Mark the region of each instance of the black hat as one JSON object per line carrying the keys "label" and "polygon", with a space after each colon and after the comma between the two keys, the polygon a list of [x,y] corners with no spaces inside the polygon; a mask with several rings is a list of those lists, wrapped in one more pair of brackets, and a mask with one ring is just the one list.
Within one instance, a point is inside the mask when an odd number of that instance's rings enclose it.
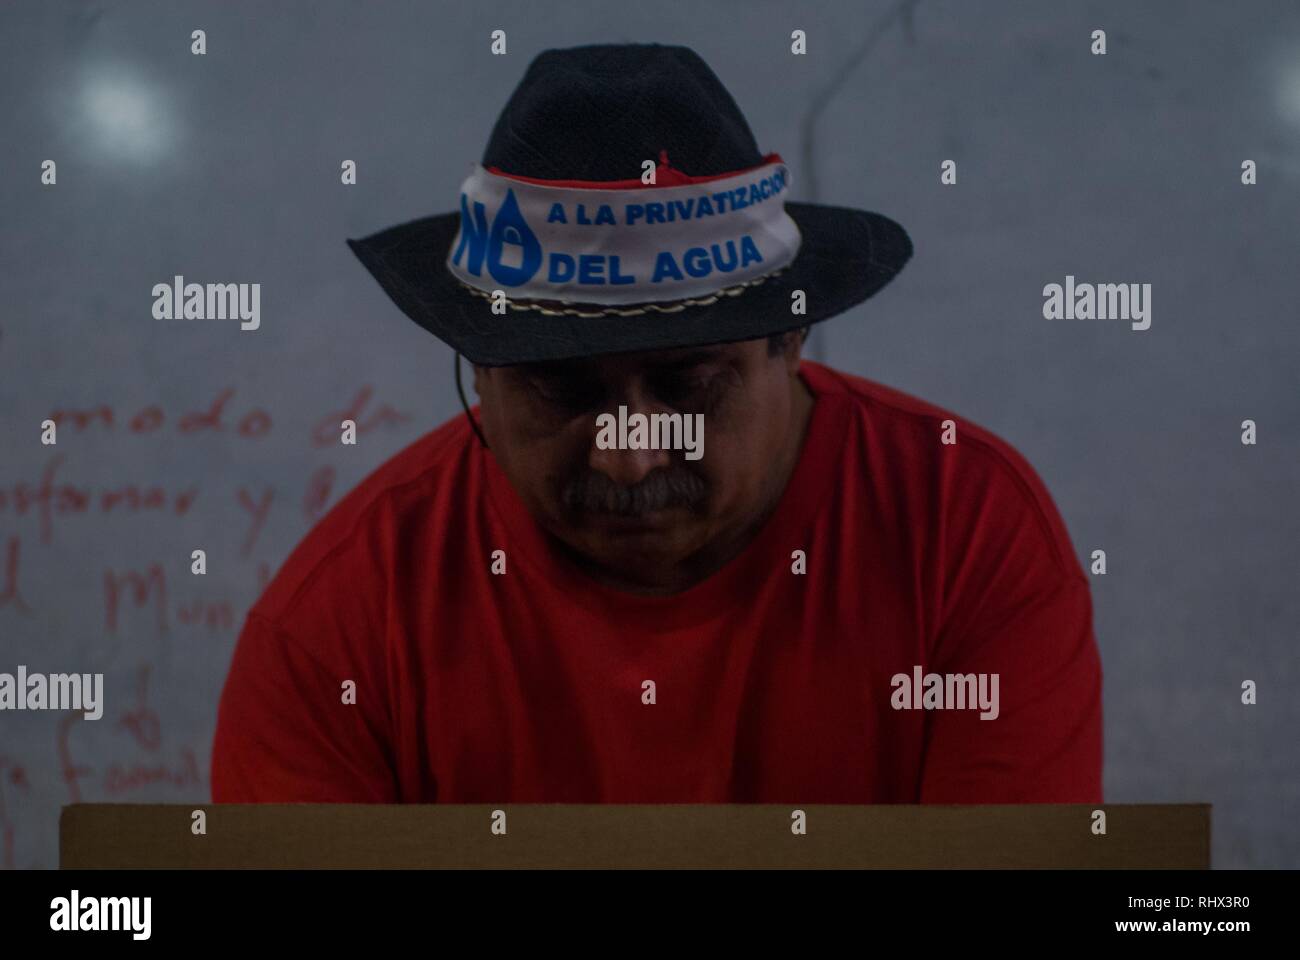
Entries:
{"label": "black hat", "polygon": [[[904,228],[880,214],[835,206],[787,201],[790,174],[778,154],[761,154],[739,107],[711,69],[690,48],[649,44],[588,46],[544,51],[535,58],[496,122],[481,162],[462,186],[459,211],[415,220],[347,243],[405,314],[476,364],[491,366],[746,340],[795,329],[836,315],[873,295],[900,271],[913,251]],[[805,291],[806,313],[791,310],[794,290]]]}

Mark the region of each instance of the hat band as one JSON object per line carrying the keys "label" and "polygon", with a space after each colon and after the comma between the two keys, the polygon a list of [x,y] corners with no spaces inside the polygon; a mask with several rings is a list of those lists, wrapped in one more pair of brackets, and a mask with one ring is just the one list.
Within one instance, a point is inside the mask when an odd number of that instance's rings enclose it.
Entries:
{"label": "hat band", "polygon": [[773,162],[729,176],[689,185],[634,189],[619,189],[549,186],[494,173],[476,163],[460,190],[460,227],[445,262],[448,270],[466,284],[485,293],[503,289],[507,298],[602,304],[661,302],[708,295],[767,275],[793,262],[801,242],[798,226],[783,208],[790,178],[784,162]]}

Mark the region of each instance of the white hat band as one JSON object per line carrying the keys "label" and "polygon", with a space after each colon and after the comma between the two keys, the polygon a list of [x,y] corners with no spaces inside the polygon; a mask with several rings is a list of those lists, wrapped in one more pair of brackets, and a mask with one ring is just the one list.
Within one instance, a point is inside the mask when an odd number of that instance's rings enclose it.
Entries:
{"label": "white hat band", "polygon": [[690,185],[625,189],[561,187],[537,184],[493,173],[476,163],[460,190],[461,223],[445,264],[465,284],[485,292],[502,289],[508,298],[611,304],[662,302],[702,296],[770,274],[793,262],[802,241],[798,227],[783,207],[790,180],[785,163],[774,162],[731,176]]}

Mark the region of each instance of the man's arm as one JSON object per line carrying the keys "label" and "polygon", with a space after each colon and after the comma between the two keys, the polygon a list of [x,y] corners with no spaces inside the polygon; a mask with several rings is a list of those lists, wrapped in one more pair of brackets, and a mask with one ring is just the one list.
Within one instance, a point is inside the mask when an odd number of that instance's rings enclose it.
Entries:
{"label": "man's arm", "polygon": [[[250,613],[241,633],[220,702],[211,764],[211,787],[214,802],[395,802],[397,790],[386,738],[387,713],[376,691],[364,683],[357,670],[329,668],[304,645],[258,614]],[[355,703],[344,703],[344,682],[350,680],[357,686]]]}
{"label": "man's arm", "polygon": [[920,801],[930,803],[964,803],[1101,802],[1102,794],[1102,673],[1093,627],[1089,584],[1080,576],[1066,577],[1015,600],[1009,609],[978,624],[976,635],[945,638],[938,649],[949,648],[929,670],[942,673],[998,673],[999,712],[995,719],[980,719],[980,710],[947,710],[929,712]]}

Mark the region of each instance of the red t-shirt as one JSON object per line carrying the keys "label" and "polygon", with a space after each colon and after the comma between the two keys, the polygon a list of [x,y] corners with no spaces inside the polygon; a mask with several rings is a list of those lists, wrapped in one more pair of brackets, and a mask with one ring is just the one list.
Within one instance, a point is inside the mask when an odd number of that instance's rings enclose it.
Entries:
{"label": "red t-shirt", "polygon": [[[1093,632],[1089,586],[1050,495],[1027,462],[1005,442],[955,415],[886,387],[806,362],[801,373],[816,399],[801,457],[776,511],[743,553],[706,581],[672,597],[634,596],[596,584],[554,550],[460,415],[391,458],[332,509],[294,551],[248,615],[220,702],[210,778],[215,802],[590,802],[953,803],[1092,802],[1101,801],[1101,668]],[[942,674],[998,674],[998,709],[894,709],[893,700],[914,708],[891,679],[915,669]],[[945,418],[956,423],[956,444],[940,443]],[[492,573],[492,553],[506,552],[505,574]],[[806,573],[795,573],[794,550],[806,554]],[[646,680],[654,681],[654,703],[642,702]]]}

